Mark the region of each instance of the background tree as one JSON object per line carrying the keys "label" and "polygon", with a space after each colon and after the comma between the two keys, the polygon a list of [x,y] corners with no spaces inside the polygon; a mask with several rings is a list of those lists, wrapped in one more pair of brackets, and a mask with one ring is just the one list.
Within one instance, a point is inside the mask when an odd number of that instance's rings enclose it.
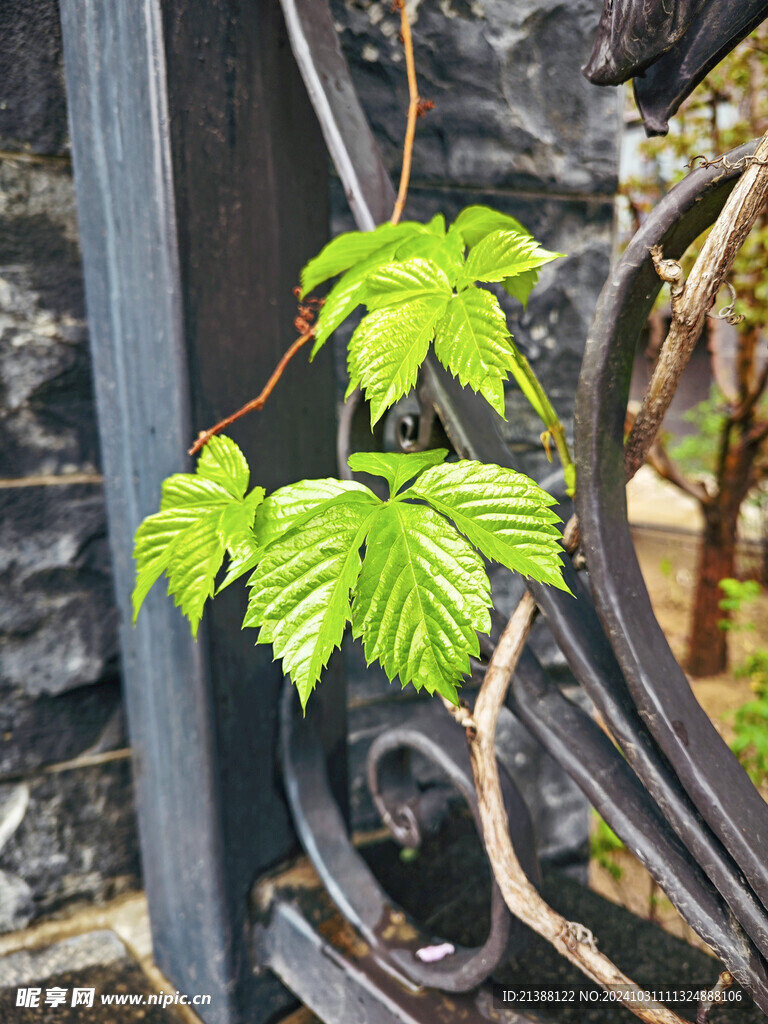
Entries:
{"label": "background tree", "polygon": [[[765,266],[768,243],[768,217],[763,213],[740,251],[731,278],[736,300],[736,315],[723,311],[735,334],[733,345],[723,322],[711,318],[708,336],[714,384],[711,396],[690,416],[700,432],[669,450],[658,439],[649,456],[649,463],[663,476],[698,501],[704,519],[690,632],[687,668],[693,676],[712,675],[726,668],[728,631],[718,626],[728,613],[720,608],[720,580],[735,575],[737,527],[744,502],[768,479],[768,398],[768,358],[765,329],[768,312],[768,279]],[[636,228],[663,193],[684,176],[686,163],[699,156],[709,159],[764,134],[768,126],[768,97],[764,87],[768,77],[768,26],[763,24],[722,62],[684,104],[668,137],[643,141],[639,147],[641,171],[621,186]],[[699,240],[684,260],[693,262],[703,239]]]}

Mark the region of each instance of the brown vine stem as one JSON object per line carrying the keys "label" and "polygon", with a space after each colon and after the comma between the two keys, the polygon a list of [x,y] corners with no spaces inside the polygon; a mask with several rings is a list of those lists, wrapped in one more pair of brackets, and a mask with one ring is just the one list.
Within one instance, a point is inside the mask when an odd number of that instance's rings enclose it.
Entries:
{"label": "brown vine stem", "polygon": [[289,348],[282,357],[266,384],[258,396],[248,402],[234,413],[225,418],[209,429],[200,432],[196,441],[188,451],[188,455],[194,455],[204,447],[211,438],[242,417],[252,411],[259,410],[263,407],[282,375],[287,365],[299,350],[314,337],[314,329],[310,329],[299,337]]}
{"label": "brown vine stem", "polygon": [[393,225],[399,223],[405,205],[411,173],[413,147],[420,100],[416,75],[412,35],[406,7],[405,0],[395,0],[395,6],[400,10],[401,32],[405,55],[409,93],[409,104],[399,187],[390,221]]}
{"label": "brown vine stem", "polygon": [[536,613],[536,605],[532,595],[525,594],[504,630],[489,665],[471,717],[467,719],[465,709],[455,709],[464,719],[485,844],[492,870],[504,898],[512,913],[553,945],[556,950],[596,983],[616,993],[625,1006],[649,1024],[684,1024],[683,1019],[661,1004],[645,999],[641,989],[598,950],[592,933],[582,925],[565,919],[545,902],[525,874],[516,855],[509,836],[509,825],[502,796],[495,749],[495,739],[498,716]]}
{"label": "brown vine stem", "polygon": [[680,377],[689,360],[709,312],[738,252],[768,199],[768,133],[761,141],[751,161],[734,188],[706,240],[686,282],[682,285],[682,270],[674,260],[663,260],[660,249],[650,252],[659,276],[672,285],[672,321],[644,400],[627,442],[625,461],[628,480],[644,462],[675,392]]}

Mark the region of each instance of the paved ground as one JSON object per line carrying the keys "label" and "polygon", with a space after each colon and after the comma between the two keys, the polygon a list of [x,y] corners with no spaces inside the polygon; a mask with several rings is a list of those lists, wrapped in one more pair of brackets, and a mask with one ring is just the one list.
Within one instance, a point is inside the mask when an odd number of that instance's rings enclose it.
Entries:
{"label": "paved ground", "polygon": [[52,920],[22,932],[0,937],[0,1023],[5,1024],[199,1024],[199,1018],[188,1008],[174,1004],[176,989],[154,968],[146,903],[143,895],[135,895],[98,908],[91,908],[61,920]]}

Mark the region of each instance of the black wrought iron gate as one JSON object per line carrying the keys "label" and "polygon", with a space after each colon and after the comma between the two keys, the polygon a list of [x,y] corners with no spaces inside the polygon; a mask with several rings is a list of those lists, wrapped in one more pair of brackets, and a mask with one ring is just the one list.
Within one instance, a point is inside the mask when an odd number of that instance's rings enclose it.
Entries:
{"label": "black wrought iron gate", "polygon": [[[180,989],[213,994],[209,1024],[258,1024],[269,1019],[283,992],[270,971],[254,976],[252,955],[303,996],[311,995],[325,1019],[345,1022],[430,1021],[446,1009],[438,990],[473,994],[453,997],[468,1021],[489,1020],[487,998],[477,987],[506,947],[509,918],[497,899],[488,945],[453,957],[451,967],[425,967],[404,944],[384,939],[381,921],[394,910],[348,839],[345,826],[345,703],[342,677],[327,678],[299,742],[292,705],[269,653],[240,634],[238,613],[227,593],[213,604],[203,640],[193,643],[171,605],[158,593],[135,631],[130,624],[131,538],[140,518],[154,508],[160,479],[179,468],[194,425],[211,422],[243,390],[257,391],[281,354],[296,269],[324,242],[326,228],[326,157],[318,121],[361,229],[385,219],[391,208],[391,187],[349,80],[327,6],[317,0],[262,0],[62,0],[67,83],[112,546],[123,625],[123,663],[135,764],[144,867],[158,964]],[[576,781],[760,1005],[768,1010],[768,868],[761,853],[768,844],[768,810],[695,701],[656,624],[640,577],[626,522],[622,439],[633,347],[659,287],[647,250],[656,242],[673,256],[714,219],[732,186],[737,172],[712,168],[695,172],[661,204],[631,245],[603,293],[578,390],[577,433],[580,520],[595,598],[570,564],[566,575],[578,601],[534,585],[534,595],[578,679],[623,747],[623,758],[588,716],[567,701],[528,651],[513,685],[514,711]],[[320,360],[309,379],[297,369],[283,399],[234,432],[268,490],[294,478],[334,472],[331,367]],[[332,955],[295,903],[277,898],[249,944],[248,890],[255,877],[293,850],[295,826],[336,904],[366,940],[368,953],[356,963]],[[437,414],[459,454],[510,465],[510,456],[485,409],[430,363],[418,388],[422,421]],[[461,742],[424,735],[416,724],[372,753],[372,783],[391,818],[407,806],[417,828],[436,808],[419,806],[396,752],[414,746],[436,760],[473,802]],[[278,781],[278,719],[282,718],[284,776],[290,811]]]}

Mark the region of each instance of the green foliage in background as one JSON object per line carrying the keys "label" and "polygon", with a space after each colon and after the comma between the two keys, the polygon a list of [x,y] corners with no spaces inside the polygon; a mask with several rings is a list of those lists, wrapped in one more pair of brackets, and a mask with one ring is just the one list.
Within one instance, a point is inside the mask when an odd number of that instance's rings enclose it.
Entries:
{"label": "green foliage in background", "polygon": [[725,578],[719,582],[719,586],[724,595],[719,602],[719,609],[729,615],[718,621],[719,629],[733,632],[754,631],[755,623],[750,620],[739,620],[733,618],[743,611],[759,597],[762,592],[761,584],[753,580],[744,581],[733,578]]}
{"label": "green foliage in background", "polygon": [[617,852],[626,850],[626,846],[599,814],[593,810],[592,815],[593,820],[590,832],[590,857],[611,874],[618,882],[623,876],[623,870],[615,858]]}
{"label": "green foliage in background", "polygon": [[736,675],[748,678],[756,698],[744,704],[732,714],[734,737],[731,743],[731,748],[737,756],[755,784],[761,787],[768,782],[768,650],[758,649],[749,656],[743,664],[736,669]]}

